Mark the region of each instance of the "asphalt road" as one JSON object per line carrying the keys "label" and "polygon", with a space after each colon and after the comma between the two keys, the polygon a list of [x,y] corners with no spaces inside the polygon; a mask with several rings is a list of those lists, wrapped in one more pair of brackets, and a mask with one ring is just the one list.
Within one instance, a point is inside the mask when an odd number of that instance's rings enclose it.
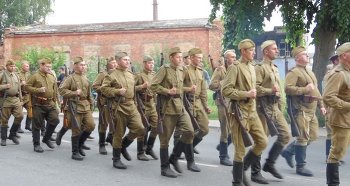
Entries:
{"label": "asphalt road", "polygon": [[[176,178],[167,178],[160,175],[160,160],[154,160],[143,162],[136,159],[136,141],[128,148],[133,160],[129,162],[124,159],[121,160],[129,167],[125,170],[119,170],[112,167],[112,147],[107,145],[108,155],[100,155],[98,152],[98,134],[96,129],[92,135],[96,138],[93,140],[88,140],[86,144],[92,148],[87,154],[86,158],[82,161],[75,161],[71,159],[70,131],[67,132],[63,139],[61,146],[57,147],[53,150],[49,149],[45,144],[41,144],[45,151],[44,153],[37,153],[33,151],[31,133],[27,132],[21,134],[20,145],[14,145],[9,139],[6,147],[0,147],[0,185],[8,186],[67,185],[83,186],[106,185],[127,185],[158,186],[168,185],[175,186],[202,186],[231,185],[232,177],[231,173],[232,167],[221,166],[219,163],[218,152],[215,148],[219,140],[219,129],[215,127],[211,127],[210,132],[203,141],[197,148],[201,153],[194,156],[197,163],[202,170],[199,174],[186,170],[186,162],[180,161],[184,172]],[[318,140],[309,146],[307,161],[308,168],[312,169],[315,175],[314,177],[303,177],[295,174],[295,170],[288,167],[283,158],[279,158],[276,165],[285,178],[281,180],[276,179],[267,173],[263,172],[263,175],[270,181],[269,185],[284,186],[315,186],[326,185],[326,170],[324,143],[325,139],[322,135]],[[340,167],[340,173],[341,185],[350,185],[350,173],[349,168],[350,160],[348,154],[344,160],[349,163]],[[159,141],[157,140],[154,149],[159,153]],[[232,144],[229,151],[232,158],[233,149]],[[265,151],[263,155],[263,162],[264,164],[267,152]],[[271,138],[270,145],[274,142],[275,138]]]}

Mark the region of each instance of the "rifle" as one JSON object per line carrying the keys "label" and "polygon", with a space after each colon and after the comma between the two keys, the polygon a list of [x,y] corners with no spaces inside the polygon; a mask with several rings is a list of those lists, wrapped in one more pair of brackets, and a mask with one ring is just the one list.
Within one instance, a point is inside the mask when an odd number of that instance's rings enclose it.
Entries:
{"label": "rifle", "polygon": [[279,133],[274,122],[271,117],[269,117],[266,111],[265,105],[264,104],[261,99],[258,101],[260,106],[260,110],[264,116],[266,120],[267,125],[271,136],[274,136],[279,134]]}
{"label": "rifle", "polygon": [[247,131],[243,125],[241,121],[242,119],[242,115],[238,104],[237,101],[231,101],[232,103],[231,105],[235,120],[236,120],[241,130],[241,134],[243,139],[244,146],[247,147],[251,146],[252,144],[252,142]]}
{"label": "rifle", "polygon": [[71,121],[73,125],[73,127],[78,128],[79,128],[79,125],[75,115],[76,115],[76,111],[74,107],[75,107],[73,102],[70,98],[70,100],[68,100],[68,110],[71,114],[72,116]]}
{"label": "rifle", "polygon": [[[183,100],[185,109],[188,113],[191,119],[191,122],[193,127],[195,131],[198,131],[199,129],[199,125],[196,119],[193,114],[190,110],[191,104],[187,97],[187,95],[188,94],[184,93]],[[195,106],[193,105],[192,105],[193,107]]]}
{"label": "rifle", "polygon": [[292,97],[287,95],[286,97],[287,99],[287,112],[289,116],[291,123],[291,132],[293,137],[297,137],[300,136],[300,131],[294,117],[293,108]]}
{"label": "rifle", "polygon": [[[159,134],[162,134],[164,131],[163,126],[163,122],[165,114],[163,112],[162,114],[162,109],[161,105],[162,103],[160,93],[158,96],[157,94],[156,105],[156,110],[158,117],[157,126],[157,130]],[[160,67],[162,67],[164,62],[164,58],[163,53],[160,53],[161,57],[160,62]]]}
{"label": "rifle", "polygon": [[110,123],[111,121],[110,125],[112,129],[113,133],[115,129],[114,128],[114,118],[113,114],[112,103],[113,101],[112,100],[108,100],[107,102],[107,106],[109,111]]}

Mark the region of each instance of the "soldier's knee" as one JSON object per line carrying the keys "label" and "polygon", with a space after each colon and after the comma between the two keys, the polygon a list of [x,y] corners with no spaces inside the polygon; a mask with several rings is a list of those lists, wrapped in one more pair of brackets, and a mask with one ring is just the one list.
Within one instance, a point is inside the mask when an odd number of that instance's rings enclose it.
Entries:
{"label": "soldier's knee", "polygon": [[265,136],[260,139],[256,141],[256,146],[260,148],[261,149],[265,149],[267,147],[268,143],[268,138]]}
{"label": "soldier's knee", "polygon": [[282,145],[284,146],[288,144],[291,139],[291,136],[290,135],[286,135],[284,136],[280,136],[277,141]]}
{"label": "soldier's knee", "polygon": [[190,131],[185,131],[187,132],[183,132],[182,135],[183,138],[192,139],[193,141],[194,136],[194,132]]}
{"label": "soldier's knee", "polygon": [[87,125],[86,129],[88,132],[92,132],[95,128],[95,124],[94,123],[90,123],[92,124]]}
{"label": "soldier's knee", "polygon": [[14,118],[14,123],[16,124],[20,124],[24,117],[22,116],[24,115]]}
{"label": "soldier's knee", "polygon": [[146,132],[146,130],[143,126],[141,127],[137,129],[136,129],[135,133],[139,136],[144,136]]}

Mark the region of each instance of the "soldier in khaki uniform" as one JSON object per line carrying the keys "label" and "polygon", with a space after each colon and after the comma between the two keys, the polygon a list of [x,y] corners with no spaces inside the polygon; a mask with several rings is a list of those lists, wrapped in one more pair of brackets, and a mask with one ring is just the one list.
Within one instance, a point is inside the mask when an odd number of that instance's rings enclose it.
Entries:
{"label": "soldier in khaki uniform", "polygon": [[[144,154],[150,155],[153,159],[157,160],[158,158],[156,154],[154,153],[153,148],[154,143],[157,136],[157,124],[158,118],[155,103],[154,94],[150,88],[151,84],[154,74],[153,70],[154,66],[154,61],[152,57],[148,56],[144,56],[143,61],[143,71],[135,76],[136,88],[136,92],[144,106],[143,110],[148,121],[150,125],[146,130],[145,135],[137,138],[137,149],[138,153],[137,157],[139,160],[148,161],[148,157]],[[148,131],[150,131],[149,138],[148,135]]]}
{"label": "soldier in khaki uniform", "polygon": [[208,106],[207,101],[207,85],[205,80],[203,76],[203,69],[199,66],[202,62],[203,55],[201,49],[197,48],[191,48],[188,53],[191,63],[187,66],[187,70],[190,78],[189,79],[192,85],[194,85],[196,89],[194,93],[190,92],[185,94],[191,104],[191,108],[192,114],[198,122],[198,128],[195,134],[196,134],[193,140],[193,149],[197,145],[202,141],[203,137],[207,135],[209,131],[209,122],[208,115],[211,111]]}
{"label": "soldier in khaki uniform", "polygon": [[21,81],[22,88],[23,106],[27,111],[27,115],[25,123],[25,129],[31,131],[32,131],[31,126],[31,119],[29,115],[28,116],[29,104],[30,96],[28,92],[26,90],[25,92],[24,86],[28,80],[30,75],[29,68],[29,63],[26,61],[22,61],[22,69],[18,74],[19,77]]}
{"label": "soldier in khaki uniform", "polygon": [[[84,143],[94,129],[95,125],[94,120],[92,116],[92,105],[93,103],[90,88],[89,81],[85,75],[86,69],[86,63],[82,57],[76,57],[73,59],[74,65],[74,73],[65,79],[63,83],[60,84],[59,91],[60,95],[65,99],[67,99],[68,103],[64,109],[67,115],[68,123],[68,128],[72,128],[72,159],[77,160],[83,160],[82,156],[86,156],[86,155],[82,147]],[[69,106],[72,107],[75,113],[69,111]],[[78,127],[74,125],[74,119],[76,119]]]}
{"label": "soldier in khaki uniform", "polygon": [[116,60],[112,57],[107,60],[107,70],[99,73],[96,78],[92,86],[92,87],[98,94],[98,98],[97,103],[99,111],[99,122],[98,126],[99,138],[99,153],[105,155],[107,155],[107,151],[105,147],[107,126],[108,128],[109,126],[109,136],[112,135],[112,127],[110,123],[110,111],[108,107],[107,101],[108,101],[106,97],[102,95],[101,91],[101,87],[104,80],[108,73],[110,73],[116,68],[117,64]]}
{"label": "soldier in khaki uniform", "polygon": [[[260,64],[255,66],[256,73],[257,93],[257,110],[260,120],[262,123],[265,131],[268,137],[269,133],[266,120],[271,120],[275,126],[278,132],[277,138],[270,150],[268,157],[264,165],[263,170],[266,172],[270,172],[275,178],[283,179],[283,176],[276,170],[274,165],[276,161],[284,146],[288,144],[290,137],[289,126],[283,114],[280,109],[281,99],[280,101],[281,93],[280,80],[279,76],[278,67],[273,64],[273,60],[278,56],[279,51],[276,44],[275,40],[267,40],[261,44],[261,49],[263,53],[263,60]],[[260,162],[256,162],[256,166],[252,164],[252,174],[260,174],[261,169]],[[267,184],[267,180],[262,177],[261,181]],[[263,108],[268,117],[267,119],[263,113]]]}
{"label": "soldier in khaki uniform", "polygon": [[[200,170],[196,165],[194,161],[193,146],[194,130],[190,118],[183,105],[183,92],[190,92],[194,93],[196,89],[194,84],[192,87],[189,79],[188,74],[181,64],[182,62],[182,54],[179,47],[170,48],[169,54],[170,64],[163,65],[152,80],[151,90],[157,94],[157,96],[161,96],[161,114],[157,116],[163,118],[162,128],[163,126],[163,133],[159,134],[160,144],[161,175],[168,177],[177,177],[176,173],[172,171],[169,165],[172,164],[177,172],[181,173],[182,171],[178,163],[178,160],[182,152],[185,152],[187,160],[187,167],[189,170],[199,172]],[[174,147],[170,159],[168,152],[169,141],[174,131],[175,127],[180,129],[181,133],[181,137]]]}
{"label": "soldier in khaki uniform", "polygon": [[20,126],[21,122],[23,118],[23,113],[21,88],[20,80],[15,70],[16,66],[14,61],[8,60],[6,63],[6,69],[0,73],[0,88],[1,124],[1,146],[6,146],[7,132],[8,125],[8,121],[11,115],[15,116],[8,138],[12,140],[15,144],[19,144],[18,138],[17,138],[16,134]]}
{"label": "soldier in khaki uniform", "polygon": [[[222,87],[222,92],[223,96],[229,98],[231,106],[235,102],[236,102],[240,108],[242,117],[241,122],[242,124],[252,137],[254,142],[253,146],[246,155],[241,131],[242,129],[237,122],[237,121],[231,113],[229,121],[231,128],[232,136],[234,137],[233,142],[235,146],[233,166],[233,185],[242,185],[242,181],[245,185],[249,185],[249,181],[247,180],[243,171],[246,171],[252,163],[259,161],[263,150],[266,148],[268,140],[258,116],[256,109],[256,103],[255,99],[257,94],[256,87],[256,79],[255,70],[253,65],[253,61],[255,53],[255,44],[251,39],[246,39],[239,42],[238,48],[241,52],[241,57],[238,64],[231,65],[223,82]],[[232,107],[230,107],[229,112],[232,113]]]}
{"label": "soldier in khaki uniform", "polygon": [[296,173],[303,176],[313,176],[312,172],[305,167],[306,163],[306,152],[308,144],[313,141],[317,139],[318,135],[318,121],[315,113],[317,105],[318,104],[320,108],[323,115],[327,114],[326,113],[326,109],[324,107],[323,102],[320,98],[320,93],[317,87],[317,80],[313,72],[306,67],[309,62],[309,58],[305,48],[301,46],[292,49],[292,55],[295,59],[296,63],[296,67],[293,68],[287,73],[285,81],[285,89],[286,95],[292,99],[295,120],[298,126],[300,132],[300,136],[296,138],[296,141],[291,143],[287,149],[295,149],[291,152],[284,150],[281,155],[286,158],[287,162],[292,162],[292,155],[295,151],[296,169]]}
{"label": "soldier in khaki uniform", "polygon": [[227,147],[232,143],[232,139],[230,133],[227,113],[227,102],[224,98],[221,93],[221,84],[223,80],[225,77],[227,71],[227,67],[236,62],[236,54],[234,50],[227,50],[224,54],[224,59],[223,63],[225,63],[217,67],[213,73],[211,80],[211,82],[209,85],[209,89],[215,92],[213,98],[217,107],[218,111],[218,115],[220,124],[220,144],[216,147],[219,151],[220,164],[228,166],[232,166],[233,165],[229,158]]}
{"label": "soldier in khaki uniform", "polygon": [[329,124],[332,130],[332,134],[331,147],[327,162],[326,177],[327,175],[327,184],[330,186],[337,186],[340,184],[339,175],[339,161],[344,157],[350,143],[350,124],[348,121],[350,117],[350,92],[349,88],[350,82],[350,42],[348,42],[343,44],[337,48],[336,52],[339,57],[340,64],[339,64],[331,71],[325,87],[323,98],[325,103],[331,108],[331,112],[329,120]]}
{"label": "soldier in khaki uniform", "polygon": [[51,142],[50,139],[56,127],[59,123],[58,115],[59,111],[58,104],[59,100],[58,97],[58,93],[56,79],[51,73],[52,61],[47,58],[43,58],[38,61],[39,65],[39,70],[29,78],[25,86],[25,90],[31,95],[33,115],[33,120],[32,131],[34,150],[36,152],[42,153],[44,151],[40,145],[40,130],[45,123],[45,119],[47,123],[46,131],[42,141],[44,143],[53,150],[54,146]]}
{"label": "soldier in khaki uniform", "polygon": [[[127,161],[131,161],[131,157],[127,151],[127,147],[131,144],[136,137],[145,135],[145,130],[142,124],[141,117],[136,107],[134,98],[135,96],[135,82],[134,75],[128,69],[130,66],[130,58],[126,52],[118,52],[115,56],[118,66],[113,72],[106,76],[103,82],[101,89],[101,93],[108,98],[112,98],[113,102],[112,104],[113,112],[114,128],[115,130],[113,134],[113,167],[120,169],[126,169],[127,167],[121,161],[120,154],[122,154]],[[123,138],[126,128],[127,126],[130,132]]]}

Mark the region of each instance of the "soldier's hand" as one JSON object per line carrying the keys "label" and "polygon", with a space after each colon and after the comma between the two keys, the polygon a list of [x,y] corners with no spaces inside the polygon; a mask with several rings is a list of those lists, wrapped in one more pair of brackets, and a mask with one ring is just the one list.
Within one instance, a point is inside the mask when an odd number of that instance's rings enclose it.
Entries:
{"label": "soldier's hand", "polygon": [[320,109],[322,114],[324,117],[327,113],[327,110],[323,107],[321,108]]}
{"label": "soldier's hand", "polygon": [[21,81],[21,85],[25,85],[26,83],[26,81]]}
{"label": "soldier's hand", "polygon": [[274,86],[273,84],[272,90],[275,94],[276,93],[280,91],[279,88],[279,86],[275,84]]}
{"label": "soldier's hand", "polygon": [[247,97],[250,98],[256,98],[256,89],[251,89],[251,90],[247,92]]}
{"label": "soldier's hand", "polygon": [[275,96],[280,97],[281,95],[281,93],[279,92],[275,92]]}
{"label": "soldier's hand", "polygon": [[145,89],[149,87],[149,83],[147,81],[142,84],[142,88]]}
{"label": "soldier's hand", "polygon": [[81,95],[82,91],[81,89],[77,89],[75,92],[76,95],[79,96]]}
{"label": "soldier's hand", "polygon": [[191,89],[190,90],[191,93],[194,94],[196,90],[196,85],[192,85]]}
{"label": "soldier's hand", "polygon": [[11,84],[6,84],[6,89],[7,89],[11,88]]}
{"label": "soldier's hand", "polygon": [[207,114],[209,114],[213,111],[208,107],[206,107],[205,110]]}
{"label": "soldier's hand", "polygon": [[172,87],[174,88],[168,90],[168,94],[171,95],[175,95],[177,91],[176,87]]}
{"label": "soldier's hand", "polygon": [[46,87],[42,87],[38,89],[40,90],[39,91],[42,93],[44,93],[46,91]]}
{"label": "soldier's hand", "polygon": [[314,90],[314,86],[313,83],[309,83],[309,85],[308,83],[306,87],[309,93],[310,92],[313,90]]}
{"label": "soldier's hand", "polygon": [[121,88],[119,91],[119,94],[123,96],[124,94],[125,96],[126,90],[125,88]]}

